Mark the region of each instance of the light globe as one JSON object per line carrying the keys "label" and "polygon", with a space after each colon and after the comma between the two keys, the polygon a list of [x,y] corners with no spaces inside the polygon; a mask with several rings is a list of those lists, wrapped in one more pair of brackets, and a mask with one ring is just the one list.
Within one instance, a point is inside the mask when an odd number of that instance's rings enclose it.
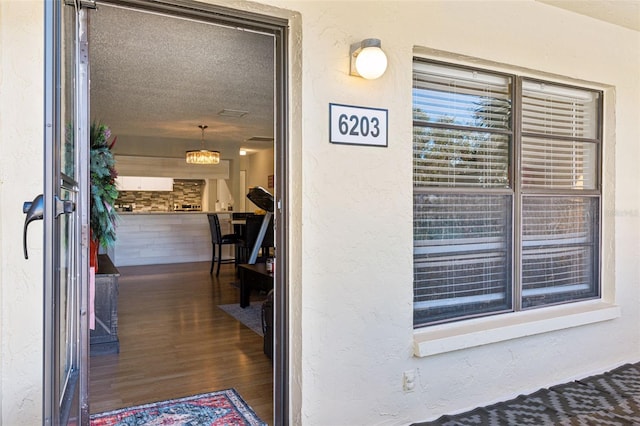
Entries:
{"label": "light globe", "polygon": [[357,71],[363,78],[370,79],[376,79],[383,75],[387,67],[387,57],[380,47],[366,47],[361,50],[356,59],[355,66]]}

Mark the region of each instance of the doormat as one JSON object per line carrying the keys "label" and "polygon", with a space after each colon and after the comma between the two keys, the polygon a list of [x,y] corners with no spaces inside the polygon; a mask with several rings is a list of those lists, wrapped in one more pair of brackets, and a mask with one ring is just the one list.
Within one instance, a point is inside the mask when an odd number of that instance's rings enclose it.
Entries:
{"label": "doormat", "polygon": [[262,316],[261,312],[262,306],[262,301],[254,302],[245,308],[241,308],[238,303],[232,304],[218,305],[218,307],[236,319],[259,335],[263,337],[262,322]]}
{"label": "doormat", "polygon": [[117,425],[122,426],[145,425],[169,425],[173,426],[184,425],[223,426],[233,425],[242,426],[266,426],[267,424],[258,418],[254,412],[233,388],[221,391],[130,407],[103,413],[90,415],[90,426],[97,426]]}
{"label": "doormat", "polygon": [[488,425],[502,426],[521,425],[614,425],[624,426],[640,424],[640,364],[626,364],[606,373],[544,389],[528,395],[522,395],[514,399],[484,407],[479,407],[471,411],[460,414],[442,416],[437,420],[413,424],[412,426]]}

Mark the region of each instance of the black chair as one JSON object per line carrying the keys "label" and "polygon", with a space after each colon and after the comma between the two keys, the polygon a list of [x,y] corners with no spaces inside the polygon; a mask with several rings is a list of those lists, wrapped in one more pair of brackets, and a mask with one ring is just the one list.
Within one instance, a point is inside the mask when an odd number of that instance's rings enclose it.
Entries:
{"label": "black chair", "polygon": [[[244,228],[244,233],[238,241],[241,255],[241,263],[247,263],[249,260],[249,256],[257,239],[264,217],[261,215],[246,216],[246,224]],[[260,248],[261,254],[258,261],[263,262],[270,254],[271,249],[275,247],[274,242],[274,226],[273,217],[271,217],[268,227]]]}
{"label": "black chair", "polygon": [[[251,212],[232,212],[232,220],[245,221],[249,217],[257,216],[256,214]],[[241,241],[244,237],[244,234],[246,226],[243,222],[243,224],[234,224],[233,229],[234,227],[234,232]]]}
{"label": "black chair", "polygon": [[221,231],[219,218],[217,214],[213,213],[207,214],[209,222],[212,241],[212,256],[210,274],[212,274],[216,258],[216,247],[218,251],[218,257],[217,255],[218,262],[216,276],[219,275],[221,263],[235,263],[237,258],[222,260],[222,247],[225,245],[234,245],[238,243],[238,236],[235,234],[228,234],[222,235]]}

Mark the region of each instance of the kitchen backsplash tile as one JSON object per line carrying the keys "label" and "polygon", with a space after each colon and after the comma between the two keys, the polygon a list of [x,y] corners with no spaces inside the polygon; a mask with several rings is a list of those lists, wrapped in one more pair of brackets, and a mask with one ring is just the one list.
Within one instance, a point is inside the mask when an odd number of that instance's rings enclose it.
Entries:
{"label": "kitchen backsplash tile", "polygon": [[175,205],[194,205],[201,206],[205,180],[200,180],[174,179],[173,191],[121,191],[116,201],[116,207],[122,209],[126,210],[130,207],[135,211],[173,211]]}

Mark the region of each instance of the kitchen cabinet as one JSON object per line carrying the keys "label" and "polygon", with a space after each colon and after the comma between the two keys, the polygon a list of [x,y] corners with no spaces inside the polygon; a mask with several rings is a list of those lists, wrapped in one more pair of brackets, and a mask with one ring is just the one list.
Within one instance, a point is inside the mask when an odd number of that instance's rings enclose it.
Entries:
{"label": "kitchen cabinet", "polygon": [[117,188],[121,191],[173,191],[173,178],[159,177],[120,176],[119,176],[116,179]]}

